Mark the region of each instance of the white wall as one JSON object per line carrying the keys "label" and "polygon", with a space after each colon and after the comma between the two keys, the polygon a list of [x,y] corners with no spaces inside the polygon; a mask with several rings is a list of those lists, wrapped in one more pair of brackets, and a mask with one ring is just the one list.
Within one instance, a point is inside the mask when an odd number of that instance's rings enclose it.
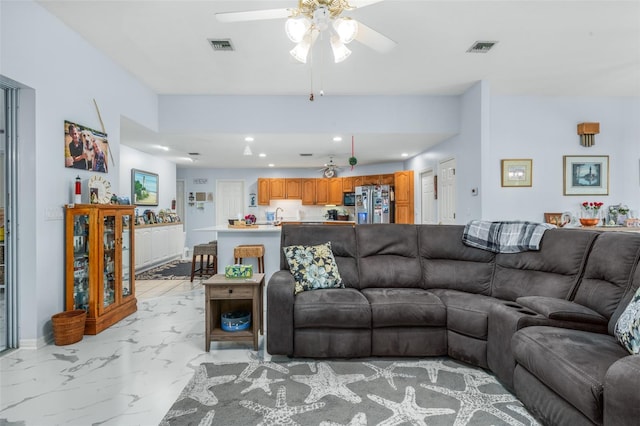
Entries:
{"label": "white wall", "polygon": [[[625,203],[637,214],[640,210],[640,100],[636,98],[574,98],[507,96],[492,96],[491,102],[490,138],[482,165],[487,184],[484,188],[483,218],[488,220],[515,219],[542,221],[544,212],[579,211],[579,204],[584,201],[602,201],[607,205]],[[563,196],[563,155],[609,155],[609,196]],[[500,159],[531,158],[533,163],[532,188],[502,188],[500,182]],[[595,136],[595,145],[589,148],[581,147],[576,124],[589,121],[600,122],[600,134]]]}
{"label": "white wall", "polygon": [[[125,115],[152,129],[157,129],[157,96],[87,43],[36,3],[28,1],[1,2],[0,27],[0,75],[18,82],[27,89],[22,91],[25,99],[20,112],[20,125],[24,127],[19,137],[20,222],[18,226],[21,264],[19,268],[18,284],[20,293],[20,344],[24,347],[42,344],[44,336],[49,333],[49,322],[51,315],[64,309],[64,224],[61,217],[47,220],[46,212],[61,213],[63,204],[71,201],[71,185],[79,170],[66,169],[63,164],[64,119],[98,129],[102,128],[93,101],[97,101],[109,139],[109,146],[116,161],[120,156],[120,116]],[[120,188],[120,177],[117,165],[105,176],[115,188]],[[92,64],[91,73],[76,65],[81,60]],[[82,179],[88,179],[92,172],[81,172]]]}
{"label": "white wall", "polygon": [[131,169],[138,169],[158,174],[159,176],[158,182],[159,192],[158,206],[139,208],[141,214],[146,209],[157,211],[161,209],[170,209],[172,200],[176,200],[176,164],[172,162],[150,155],[123,145],[120,148],[119,180],[120,182],[118,196],[125,196],[132,200],[131,185]]}

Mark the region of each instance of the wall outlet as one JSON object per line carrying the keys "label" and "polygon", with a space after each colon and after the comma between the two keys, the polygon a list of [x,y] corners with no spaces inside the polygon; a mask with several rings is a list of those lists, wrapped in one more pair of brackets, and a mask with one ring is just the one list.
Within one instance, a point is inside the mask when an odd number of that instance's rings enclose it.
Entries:
{"label": "wall outlet", "polygon": [[478,188],[476,187],[471,189],[471,195],[473,196],[477,196],[478,194]]}
{"label": "wall outlet", "polygon": [[45,211],[45,220],[50,221],[58,220],[62,220],[63,218],[63,209],[60,207],[56,207],[52,208],[46,208]]}

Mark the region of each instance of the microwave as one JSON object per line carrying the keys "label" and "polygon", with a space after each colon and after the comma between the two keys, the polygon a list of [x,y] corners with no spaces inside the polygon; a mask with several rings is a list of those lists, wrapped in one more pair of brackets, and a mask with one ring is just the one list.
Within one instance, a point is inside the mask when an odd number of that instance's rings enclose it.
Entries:
{"label": "microwave", "polygon": [[343,205],[346,206],[355,206],[355,192],[347,192],[343,193]]}

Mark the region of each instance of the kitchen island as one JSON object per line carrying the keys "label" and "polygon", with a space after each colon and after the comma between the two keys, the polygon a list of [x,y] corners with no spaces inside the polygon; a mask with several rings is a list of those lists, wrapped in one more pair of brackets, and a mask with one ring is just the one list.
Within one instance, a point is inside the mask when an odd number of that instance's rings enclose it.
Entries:
{"label": "kitchen island", "polygon": [[[194,229],[194,231],[201,232],[215,232],[218,246],[217,250],[218,268],[218,272],[224,274],[224,270],[225,266],[234,264],[234,248],[239,245],[245,244],[263,244],[265,247],[264,263],[265,269],[265,282],[267,282],[273,273],[279,270],[279,264],[280,258],[279,254],[280,246],[281,227],[270,225],[260,225],[256,228],[230,228],[225,225]],[[252,264],[254,273],[258,272],[257,258],[248,258],[243,260],[243,264]]]}

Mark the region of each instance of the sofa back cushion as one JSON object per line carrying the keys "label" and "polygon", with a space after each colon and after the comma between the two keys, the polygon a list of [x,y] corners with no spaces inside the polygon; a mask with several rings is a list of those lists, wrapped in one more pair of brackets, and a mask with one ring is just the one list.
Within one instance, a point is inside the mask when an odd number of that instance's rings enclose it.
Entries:
{"label": "sofa back cushion", "polygon": [[491,295],[491,281],[495,264],[495,253],[467,246],[462,241],[462,236],[464,229],[464,225],[418,225],[418,231],[419,251],[422,264],[423,282],[424,288],[452,289],[478,294]]}
{"label": "sofa back cushion", "polygon": [[356,231],[359,259],[360,281],[360,288],[391,288],[395,287],[408,288],[420,288],[422,276],[419,256],[418,252],[417,229],[416,225],[394,224],[371,224],[369,225],[356,225]]}
{"label": "sofa back cushion", "polygon": [[590,231],[559,229],[552,229],[545,232],[540,247],[540,251],[528,251],[519,253],[505,254],[500,253],[496,255],[496,265],[491,295],[498,298],[514,301],[519,297],[526,296],[545,296],[565,299],[570,297],[571,293],[578,282],[590,249],[598,234]]}
{"label": "sofa back cushion", "polygon": [[301,245],[310,246],[323,244],[330,241],[332,250],[344,287],[359,288],[359,278],[357,264],[357,254],[355,232],[355,227],[346,225],[283,225],[281,233],[280,266],[280,270],[289,270],[289,266],[284,254],[282,248],[288,246]]}
{"label": "sofa back cushion", "polygon": [[630,287],[640,251],[640,234],[623,232],[602,232],[596,240],[588,257],[583,276],[572,300],[591,309],[610,319],[625,293]]}

